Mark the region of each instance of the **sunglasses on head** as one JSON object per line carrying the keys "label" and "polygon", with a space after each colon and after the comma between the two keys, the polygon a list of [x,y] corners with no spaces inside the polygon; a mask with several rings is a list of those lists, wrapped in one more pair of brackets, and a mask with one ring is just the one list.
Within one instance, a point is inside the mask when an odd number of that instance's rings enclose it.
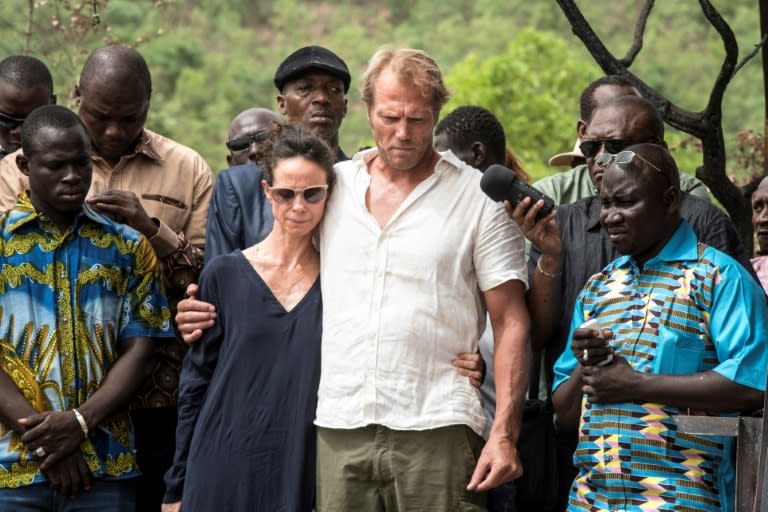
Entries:
{"label": "sunglasses on head", "polygon": [[269,137],[269,132],[265,130],[266,131],[261,131],[253,135],[234,138],[226,142],[226,146],[232,151],[238,152],[239,151],[243,151],[249,148],[251,144],[265,141]]}
{"label": "sunglasses on head", "polygon": [[301,189],[296,189],[285,187],[270,187],[269,189],[273,199],[279,204],[284,205],[292,204],[297,195],[302,195],[305,201],[310,204],[315,204],[321,202],[327,195],[328,184],[311,186]]}
{"label": "sunglasses on head", "polygon": [[18,126],[22,125],[26,118],[20,118],[14,117],[0,112],[0,126],[1,126],[9,130],[15,130]]}
{"label": "sunglasses on head", "polygon": [[607,153],[615,154],[636,143],[636,141],[617,139],[604,139],[602,140],[585,140],[580,143],[579,147],[583,155],[587,158],[591,158],[598,154],[601,147],[604,147]]}
{"label": "sunglasses on head", "polygon": [[[595,164],[600,167],[606,167],[614,161],[622,170],[629,170],[629,164],[632,164],[636,159],[652,168],[666,177],[668,176],[659,168],[655,165],[634,152],[635,151],[626,150],[615,154],[604,153],[597,157],[595,161]],[[635,161],[634,165],[640,168]]]}

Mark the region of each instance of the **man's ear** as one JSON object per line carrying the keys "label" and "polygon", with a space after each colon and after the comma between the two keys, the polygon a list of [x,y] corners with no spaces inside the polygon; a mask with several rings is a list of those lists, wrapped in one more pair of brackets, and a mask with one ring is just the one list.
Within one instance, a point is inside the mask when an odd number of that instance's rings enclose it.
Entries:
{"label": "man's ear", "polygon": [[344,103],[344,107],[342,117],[346,117],[348,110],[348,102],[346,97],[345,96]]}
{"label": "man's ear", "polygon": [[19,169],[25,176],[29,176],[29,158],[22,153],[16,154],[16,163]]}
{"label": "man's ear", "polygon": [[582,139],[586,131],[588,124],[587,122],[581,119],[580,118],[577,122],[576,127],[577,135],[579,139]]}
{"label": "man's ear", "polygon": [[668,214],[673,214],[679,211],[681,200],[681,193],[679,188],[673,186],[669,186],[664,193],[664,200],[666,212]]}
{"label": "man's ear", "polygon": [[471,148],[472,156],[472,166],[478,169],[481,169],[486,160],[487,151],[485,146],[481,141],[477,141],[472,144]]}
{"label": "man's ear", "polygon": [[232,158],[230,154],[229,153],[226,157],[226,162],[227,160],[228,167],[232,167]]}
{"label": "man's ear", "polygon": [[281,93],[276,98],[279,111],[281,115],[286,116],[287,114],[285,96]]}

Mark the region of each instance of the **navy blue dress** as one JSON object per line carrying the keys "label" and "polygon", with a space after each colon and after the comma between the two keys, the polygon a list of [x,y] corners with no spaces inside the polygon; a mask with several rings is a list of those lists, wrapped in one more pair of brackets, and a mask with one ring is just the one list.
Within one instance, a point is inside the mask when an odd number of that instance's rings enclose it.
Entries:
{"label": "navy blue dress", "polygon": [[241,252],[237,251],[215,258],[205,267],[200,280],[199,298],[216,305],[218,313],[216,325],[207,330],[201,340],[191,345],[182,367],[179,398],[179,414],[174,465],[166,475],[166,502],[182,501],[182,511],[238,511],[309,512],[314,503],[316,442],[314,424],[320,369],[320,352],[322,309],[319,277],[297,306],[287,312]]}

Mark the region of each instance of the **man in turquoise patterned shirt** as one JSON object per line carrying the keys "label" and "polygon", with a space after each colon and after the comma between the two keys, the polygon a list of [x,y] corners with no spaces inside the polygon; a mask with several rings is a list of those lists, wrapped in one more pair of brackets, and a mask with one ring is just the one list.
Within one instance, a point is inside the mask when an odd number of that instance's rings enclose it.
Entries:
{"label": "man in turquoise patterned shirt", "polygon": [[157,259],[148,241],[135,230],[94,212],[84,202],[91,180],[90,138],[80,119],[65,107],[47,106],[33,111],[22,126],[22,153],[17,156],[17,165],[29,179],[29,190],[21,195],[15,207],[0,216],[0,378],[0,510],[62,510],[66,506],[82,509],[134,512],[135,502],[134,478],[139,475],[133,452],[133,435],[127,408],[151,365],[153,337],[173,337],[167,302],[159,283]]}
{"label": "man in turquoise patterned shirt", "polygon": [[[570,334],[571,345],[556,362],[553,400],[560,423],[580,430],[574,462],[579,471],[570,491],[569,510],[673,511],[734,510],[734,467],[732,438],[702,436],[677,432],[673,414],[726,415],[760,408],[765,387],[768,339],[768,306],[756,280],[735,259],[698,241],[694,231],[680,215],[679,176],[675,162],[664,147],[652,144],[637,144],[617,154],[602,153],[595,162],[606,169],[602,178],[600,223],[621,255],[587,282],[575,305]],[[599,325],[583,329],[582,324],[595,319]]]}

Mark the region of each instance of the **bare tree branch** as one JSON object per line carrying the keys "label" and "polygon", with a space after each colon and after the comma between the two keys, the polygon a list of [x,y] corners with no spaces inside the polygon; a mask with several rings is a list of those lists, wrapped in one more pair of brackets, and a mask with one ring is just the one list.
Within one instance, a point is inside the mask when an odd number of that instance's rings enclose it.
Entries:
{"label": "bare tree branch", "polygon": [[755,44],[753,50],[751,51],[738,63],[733,72],[734,76],[740,71],[742,67],[759,53],[761,49],[764,50],[767,42],[768,42],[768,34],[765,34],[761,41],[759,43]]}
{"label": "bare tree branch", "polygon": [[23,55],[29,55],[30,49],[30,43],[32,32],[32,28],[34,11],[35,7],[34,0],[28,0],[28,9],[26,29],[24,35],[24,40]]}
{"label": "bare tree branch", "polygon": [[642,48],[643,44],[643,38],[648,18],[656,0],[647,0],[639,16],[635,29],[633,43],[624,58],[620,59],[619,61],[624,67],[629,68],[633,63],[635,58]]}
{"label": "bare tree branch", "polygon": [[642,47],[642,35],[653,1],[647,1],[636,26],[635,43],[625,59],[619,60],[610,52],[593,30],[573,0],[556,0],[570,23],[574,34],[579,38],[605,73],[623,75],[633,82],[642,95],[654,103],[660,110],[666,122],[672,126],[701,140],[703,161],[696,174],[708,187],[729,213],[741,236],[747,250],[751,251],[752,244],[751,207],[739,190],[726,174],[726,159],[724,139],[722,129],[722,100],[726,89],[738,68],[738,45],[732,30],[709,0],[698,0],[706,18],[719,34],[726,52],[719,73],[713,84],[706,107],[700,112],[688,111],[674,104],[627,69]]}

